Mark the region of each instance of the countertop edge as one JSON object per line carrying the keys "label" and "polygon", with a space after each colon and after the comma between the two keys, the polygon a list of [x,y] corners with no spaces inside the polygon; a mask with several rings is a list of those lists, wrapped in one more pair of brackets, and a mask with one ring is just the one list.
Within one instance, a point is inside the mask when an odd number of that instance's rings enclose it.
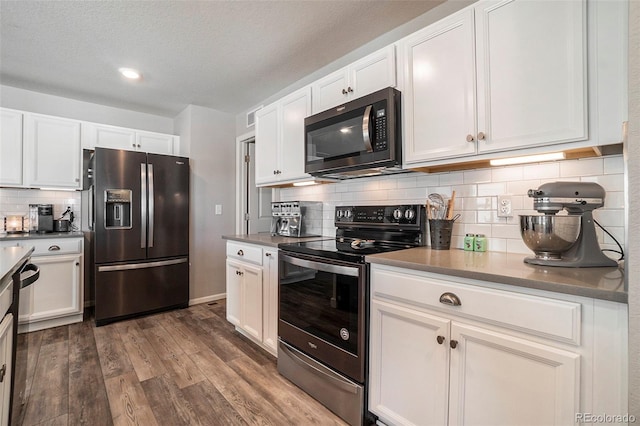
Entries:
{"label": "countertop edge", "polygon": [[73,231],[71,232],[59,232],[36,234],[22,233],[24,234],[5,234],[0,236],[0,241],[28,240],[45,239],[72,238],[84,238],[84,232],[80,231]]}
{"label": "countertop edge", "polygon": [[477,271],[473,271],[435,266],[400,260],[379,258],[372,256],[367,256],[365,260],[371,264],[377,264],[406,269],[440,274],[462,278],[473,279],[512,286],[546,291],[615,302],[628,304],[628,292],[597,289],[572,285],[566,285],[559,283],[554,283],[524,279],[516,277],[493,274]]}
{"label": "countertop edge", "polygon": [[273,236],[269,233],[264,233],[262,234],[246,234],[224,235],[223,234],[222,239],[230,241],[234,241],[277,248],[282,244],[295,243],[308,241],[328,239],[333,237],[320,236],[300,237],[293,237]]}
{"label": "countertop edge", "polygon": [[18,258],[18,260],[13,259],[14,265],[10,268],[8,268],[6,272],[2,274],[0,281],[4,282],[6,278],[12,276],[24,262],[24,261],[30,257],[35,248],[31,247],[29,248],[21,248],[23,252],[21,257]]}

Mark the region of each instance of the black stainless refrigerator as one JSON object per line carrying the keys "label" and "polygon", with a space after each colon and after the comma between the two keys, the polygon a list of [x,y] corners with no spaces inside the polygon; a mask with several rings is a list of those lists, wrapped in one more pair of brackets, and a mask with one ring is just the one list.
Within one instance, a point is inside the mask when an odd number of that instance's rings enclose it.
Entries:
{"label": "black stainless refrigerator", "polygon": [[98,326],[137,315],[188,306],[189,294],[189,162],[188,158],[112,149],[96,148],[91,158],[87,169],[90,176],[89,225],[91,230],[95,308],[95,321]]}

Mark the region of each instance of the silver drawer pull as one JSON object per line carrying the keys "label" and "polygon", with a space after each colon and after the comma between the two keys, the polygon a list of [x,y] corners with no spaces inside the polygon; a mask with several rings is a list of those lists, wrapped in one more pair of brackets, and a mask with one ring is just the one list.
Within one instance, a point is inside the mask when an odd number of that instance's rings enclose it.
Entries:
{"label": "silver drawer pull", "polygon": [[57,245],[53,245],[48,248],[48,251],[58,251],[62,249]]}
{"label": "silver drawer pull", "polygon": [[446,292],[441,295],[439,299],[440,303],[441,303],[452,306],[461,306],[461,302],[458,296],[453,293],[447,292]]}
{"label": "silver drawer pull", "polygon": [[238,250],[237,255],[241,256],[245,255],[244,254],[243,250]]}

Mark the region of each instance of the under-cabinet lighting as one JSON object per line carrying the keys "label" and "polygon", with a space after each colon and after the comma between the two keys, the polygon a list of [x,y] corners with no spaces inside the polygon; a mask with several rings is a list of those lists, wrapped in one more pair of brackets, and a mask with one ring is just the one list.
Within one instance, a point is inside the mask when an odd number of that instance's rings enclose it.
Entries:
{"label": "under-cabinet lighting", "polygon": [[308,186],[315,185],[318,183],[315,181],[305,181],[301,182],[297,182],[293,183],[293,186]]}
{"label": "under-cabinet lighting", "polygon": [[118,70],[122,75],[128,79],[133,80],[137,80],[141,78],[141,73],[138,71],[134,69],[130,68],[119,68],[119,70]]}
{"label": "under-cabinet lighting", "polygon": [[76,191],[76,189],[64,188],[51,188],[41,187],[40,190],[53,191],[67,191],[72,192]]}
{"label": "under-cabinet lighting", "polygon": [[500,166],[517,164],[549,161],[562,160],[567,158],[564,152],[557,152],[555,153],[551,153],[534,155],[496,159],[490,160],[490,166]]}

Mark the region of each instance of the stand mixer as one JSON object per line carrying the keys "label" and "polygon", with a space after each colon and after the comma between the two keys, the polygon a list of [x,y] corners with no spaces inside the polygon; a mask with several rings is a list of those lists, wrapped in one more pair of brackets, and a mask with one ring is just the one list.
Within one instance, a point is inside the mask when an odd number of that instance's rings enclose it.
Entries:
{"label": "stand mixer", "polygon": [[[600,185],[590,182],[555,182],[543,184],[537,189],[530,189],[527,195],[533,199],[533,208],[544,215],[520,215],[521,234],[525,243],[537,256],[527,257],[524,262],[536,265],[566,267],[606,267],[617,266],[617,262],[603,254],[598,243],[592,211],[604,205],[605,191]],[[569,215],[557,215],[562,210],[566,210]]]}

